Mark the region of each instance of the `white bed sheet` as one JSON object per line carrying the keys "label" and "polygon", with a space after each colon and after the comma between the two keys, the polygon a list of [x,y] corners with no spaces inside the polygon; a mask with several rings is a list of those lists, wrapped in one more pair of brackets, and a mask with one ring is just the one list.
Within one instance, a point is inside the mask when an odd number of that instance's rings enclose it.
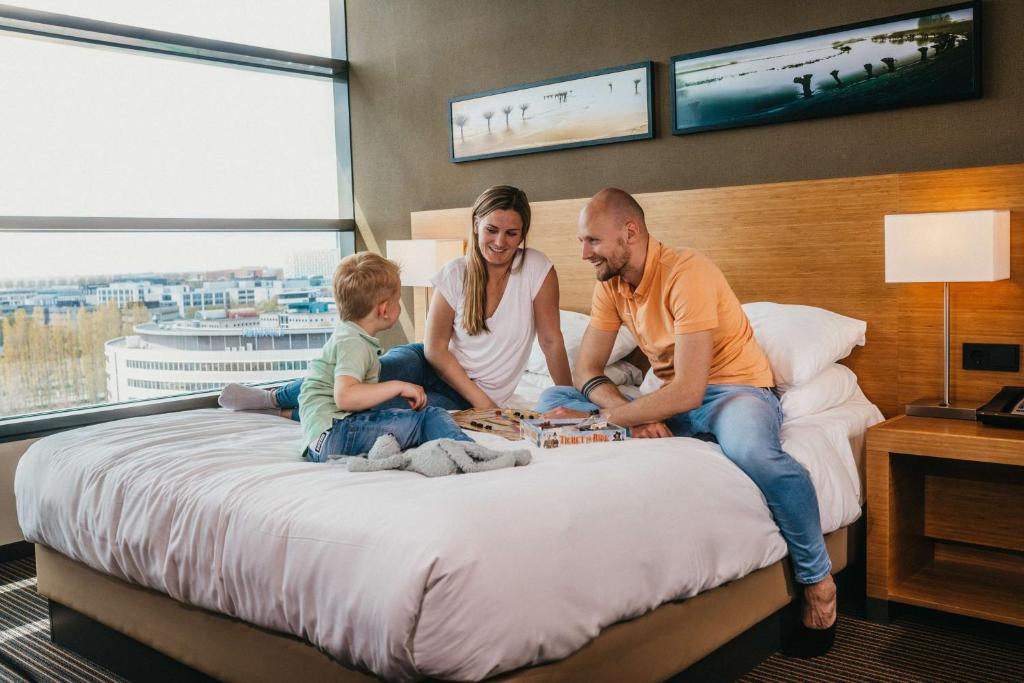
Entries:
{"label": "white bed sheet", "polygon": [[[27,540],[43,544],[99,570],[164,592],[176,599],[306,638],[340,660],[398,681],[427,676],[466,681],[569,656],[610,624],[641,615],[669,600],[684,598],[743,576],[784,556],[786,548],[757,488],[710,443],[677,438],[533,450],[534,460],[528,467],[433,479],[406,472],[350,473],[340,466],[305,463],[294,456],[299,427],[289,421],[264,415],[203,410],[117,421],[49,436],[33,445],[22,459],[16,475],[18,516]],[[851,441],[882,417],[873,405],[859,398],[841,407],[784,425],[783,446],[808,469],[819,496],[823,528],[828,533],[859,518],[861,490]],[[488,434],[479,438],[501,448],[523,447]]]}

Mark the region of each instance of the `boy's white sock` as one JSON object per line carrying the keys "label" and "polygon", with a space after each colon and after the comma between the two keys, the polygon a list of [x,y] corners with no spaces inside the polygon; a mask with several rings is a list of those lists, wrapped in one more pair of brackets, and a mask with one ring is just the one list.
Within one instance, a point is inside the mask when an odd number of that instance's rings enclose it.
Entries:
{"label": "boy's white sock", "polygon": [[272,392],[259,388],[232,383],[224,387],[218,399],[218,404],[222,407],[233,411],[246,410],[269,410],[276,407],[273,402]]}

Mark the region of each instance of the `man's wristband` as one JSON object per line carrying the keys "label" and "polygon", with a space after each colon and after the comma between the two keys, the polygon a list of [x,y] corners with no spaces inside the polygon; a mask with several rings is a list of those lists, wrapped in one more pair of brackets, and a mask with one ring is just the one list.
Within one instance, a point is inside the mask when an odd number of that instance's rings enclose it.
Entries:
{"label": "man's wristband", "polygon": [[601,374],[593,377],[583,384],[581,388],[581,393],[589,400],[591,393],[598,387],[604,384],[613,384],[612,380],[605,375]]}

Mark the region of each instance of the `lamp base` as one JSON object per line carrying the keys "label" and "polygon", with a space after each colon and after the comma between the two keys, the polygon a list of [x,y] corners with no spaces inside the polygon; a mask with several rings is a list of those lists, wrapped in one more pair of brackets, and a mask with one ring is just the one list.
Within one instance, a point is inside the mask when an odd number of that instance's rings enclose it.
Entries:
{"label": "lamp base", "polygon": [[942,399],[920,399],[905,405],[905,413],[911,416],[930,417],[967,420],[976,420],[977,406],[972,404],[952,403],[948,405],[942,405]]}

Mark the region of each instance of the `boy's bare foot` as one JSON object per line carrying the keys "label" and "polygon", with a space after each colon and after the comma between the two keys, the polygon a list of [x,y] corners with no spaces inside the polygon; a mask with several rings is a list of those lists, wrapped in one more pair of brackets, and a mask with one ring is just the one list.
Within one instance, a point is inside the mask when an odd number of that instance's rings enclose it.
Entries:
{"label": "boy's bare foot", "polygon": [[836,601],[837,592],[835,583],[831,575],[827,575],[823,580],[813,584],[809,584],[804,587],[804,596],[802,610],[802,624],[810,629],[819,630],[827,629],[835,624],[837,616]]}

